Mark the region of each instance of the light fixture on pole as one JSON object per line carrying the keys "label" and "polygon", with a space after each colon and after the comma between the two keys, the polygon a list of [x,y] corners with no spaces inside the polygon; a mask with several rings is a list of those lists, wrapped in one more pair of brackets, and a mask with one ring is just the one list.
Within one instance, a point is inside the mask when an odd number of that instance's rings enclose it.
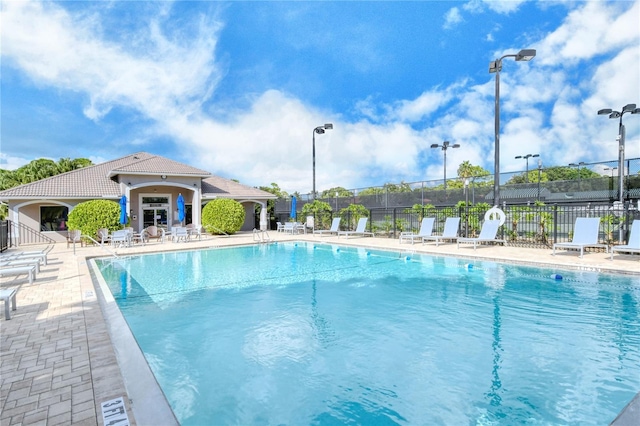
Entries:
{"label": "light fixture on pole", "polygon": [[534,158],[539,157],[539,154],[526,154],[528,155],[520,156],[520,155],[515,157],[515,159],[525,159],[526,161],[526,182],[529,183],[529,179],[528,172],[529,168],[528,167],[528,162],[529,158]]}
{"label": "light fixture on pole", "polygon": [[619,118],[619,131],[617,139],[619,143],[619,158],[618,162],[619,176],[619,201],[624,203],[624,186],[625,168],[624,164],[625,154],[625,128],[622,122],[622,118],[625,113],[638,114],[640,113],[640,108],[636,108],[636,104],[628,104],[622,108],[622,112],[614,111],[609,108],[599,110],[597,114],[600,115],[607,115],[608,113],[610,119]]}
{"label": "light fixture on pole", "polygon": [[312,197],[311,197],[314,202],[316,195],[316,189],[315,166],[315,134],[324,134],[326,129],[327,130],[333,129],[333,123],[326,123],[325,125],[316,127],[313,131],[312,146],[313,170],[313,180]]}
{"label": "light fixture on pole", "polygon": [[441,148],[444,154],[444,189],[446,195],[446,153],[448,148],[459,148],[460,146],[459,144],[455,144],[451,145],[449,141],[444,141],[441,145],[437,144],[433,144],[429,147],[432,148]]}
{"label": "light fixture on pole", "polygon": [[491,61],[489,67],[489,73],[496,73],[495,86],[495,133],[494,131],[495,140],[494,179],[494,205],[499,206],[499,177],[500,173],[499,162],[499,146],[500,120],[499,116],[500,112],[499,102],[500,73],[502,66],[502,59],[509,57],[514,57],[516,61],[529,61],[536,56],[536,49],[523,49],[517,54],[511,54],[505,55],[495,61]]}
{"label": "light fixture on pole", "polygon": [[577,167],[578,177],[578,182],[579,182],[578,186],[578,190],[581,191],[581,176],[582,172],[581,171],[581,167],[586,165],[586,163],[584,162],[581,162],[577,163],[570,163],[569,166],[572,167]]}
{"label": "light fixture on pole", "polygon": [[602,170],[607,171],[611,171],[611,178],[613,181],[614,171],[619,169],[617,168],[619,167],[614,167],[608,168],[610,167],[606,167]]}

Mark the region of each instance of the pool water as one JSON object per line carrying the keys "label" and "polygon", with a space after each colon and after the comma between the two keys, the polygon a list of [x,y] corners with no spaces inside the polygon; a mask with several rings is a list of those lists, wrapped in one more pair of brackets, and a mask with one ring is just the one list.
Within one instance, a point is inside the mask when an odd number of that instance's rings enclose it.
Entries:
{"label": "pool water", "polygon": [[121,310],[181,425],[254,424],[312,425],[523,424],[609,424],[640,389],[640,285],[638,277],[578,271],[564,271],[418,255],[306,243],[279,244],[156,254],[97,262]]}

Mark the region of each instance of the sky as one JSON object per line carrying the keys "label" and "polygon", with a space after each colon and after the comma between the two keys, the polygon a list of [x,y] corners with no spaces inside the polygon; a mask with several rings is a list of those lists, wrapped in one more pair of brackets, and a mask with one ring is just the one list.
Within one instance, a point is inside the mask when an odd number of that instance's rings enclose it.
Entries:
{"label": "sky", "polygon": [[[619,111],[630,102],[640,105],[640,0],[590,1],[223,1],[1,1],[0,168],[12,170],[38,158],[90,158],[95,164],[145,150],[251,186],[269,186],[274,182],[287,192],[311,193],[314,128],[331,122],[334,129],[315,135],[316,185],[318,192],[338,186],[350,189],[393,183],[443,179],[443,150],[429,148],[446,140],[461,147],[447,150],[446,177],[452,178],[464,160],[493,172],[496,74],[489,73],[489,62],[524,49],[536,49],[538,55],[529,62],[503,58],[500,76],[500,171],[524,171],[525,161],[513,157],[539,153],[544,166],[560,166],[578,162],[617,161],[619,120],[596,114],[604,107]],[[627,158],[640,158],[640,115],[624,114]]]}

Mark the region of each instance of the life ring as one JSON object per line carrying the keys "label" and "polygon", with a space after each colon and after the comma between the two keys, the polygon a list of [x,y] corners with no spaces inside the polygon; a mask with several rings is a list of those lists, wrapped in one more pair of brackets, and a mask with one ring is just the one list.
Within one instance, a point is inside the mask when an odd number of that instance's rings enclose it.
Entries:
{"label": "life ring", "polygon": [[493,215],[497,215],[500,221],[500,225],[502,225],[505,223],[506,217],[505,213],[499,208],[494,206],[495,207],[493,207],[486,211],[484,218],[486,220],[491,220],[491,216]]}

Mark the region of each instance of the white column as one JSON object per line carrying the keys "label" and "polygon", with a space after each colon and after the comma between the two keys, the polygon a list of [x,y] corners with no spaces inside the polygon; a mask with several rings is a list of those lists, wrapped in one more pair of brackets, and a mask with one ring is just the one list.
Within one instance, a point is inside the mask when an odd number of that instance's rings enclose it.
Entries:
{"label": "white column", "polygon": [[268,229],[267,210],[267,206],[266,202],[261,202],[260,205],[261,205],[260,218],[260,230],[264,231]]}
{"label": "white column", "polygon": [[197,187],[193,189],[192,208],[192,222],[196,227],[201,225],[201,198],[202,200],[201,193],[201,188]]}

